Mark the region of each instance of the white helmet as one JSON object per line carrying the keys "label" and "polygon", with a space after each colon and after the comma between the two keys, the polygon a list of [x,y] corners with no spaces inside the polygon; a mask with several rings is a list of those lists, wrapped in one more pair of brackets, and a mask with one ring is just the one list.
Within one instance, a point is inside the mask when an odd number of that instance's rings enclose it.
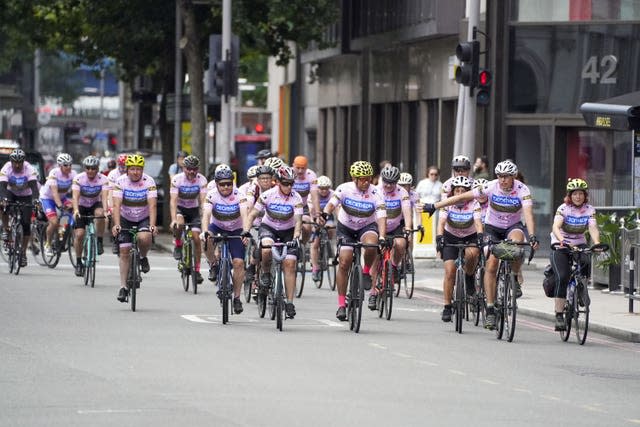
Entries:
{"label": "white helmet", "polygon": [[65,153],[61,153],[57,156],[56,161],[59,166],[66,165],[71,165],[73,162],[72,158],[69,154]]}
{"label": "white helmet", "polygon": [[473,180],[473,188],[478,188],[476,187],[484,186],[489,181],[483,178],[478,178]]}
{"label": "white helmet", "polygon": [[286,164],[278,157],[270,157],[265,160],[264,165],[266,165],[270,167],[275,171],[276,171]]}
{"label": "white helmet", "polygon": [[220,163],[215,169],[214,173],[218,173],[219,171],[226,170],[231,170],[230,166],[224,163]]}
{"label": "white helmet", "polygon": [[324,188],[328,188],[332,187],[332,182],[330,178],[326,176],[323,175],[323,176],[318,177],[317,182],[317,186],[320,187]]}
{"label": "white helmet", "polygon": [[250,179],[251,179],[257,176],[258,165],[254,165],[250,167],[249,168],[247,171],[247,178]]}
{"label": "white helmet", "polygon": [[451,188],[452,190],[457,187],[462,187],[468,189],[470,189],[472,185],[472,180],[467,177],[461,175],[456,177],[455,177],[451,183]]}
{"label": "white helmet", "polygon": [[470,159],[466,156],[462,155],[457,155],[459,156],[454,157],[452,161],[451,166],[453,168],[457,168],[470,169],[471,167]]}
{"label": "white helmet", "polygon": [[400,178],[398,182],[399,185],[412,185],[413,181],[413,178],[411,174],[409,173],[404,172],[400,174]]}
{"label": "white helmet", "polygon": [[514,176],[517,175],[518,171],[516,164],[509,160],[505,160],[497,164],[495,168],[495,174],[498,175],[510,175]]}

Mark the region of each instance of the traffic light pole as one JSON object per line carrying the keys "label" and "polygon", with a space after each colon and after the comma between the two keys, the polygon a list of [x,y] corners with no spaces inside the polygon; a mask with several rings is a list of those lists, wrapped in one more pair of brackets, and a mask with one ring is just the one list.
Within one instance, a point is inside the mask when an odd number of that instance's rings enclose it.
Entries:
{"label": "traffic light pole", "polygon": [[[230,96],[226,95],[221,97],[221,115],[219,133],[216,137],[217,144],[216,155],[219,162],[229,164],[230,159],[231,137],[231,104]],[[230,59],[231,53],[231,0],[223,0],[222,40],[221,59],[225,61]]]}
{"label": "traffic light pole", "polygon": [[[464,155],[472,159],[475,157],[475,149],[476,123],[477,109],[476,100],[474,95],[475,89],[468,86],[464,86],[464,114],[462,134],[462,145],[459,151],[455,152],[454,155]],[[468,32],[467,40],[471,41],[475,40],[475,29],[479,26],[480,6],[480,0],[467,0],[467,6],[469,11]]]}

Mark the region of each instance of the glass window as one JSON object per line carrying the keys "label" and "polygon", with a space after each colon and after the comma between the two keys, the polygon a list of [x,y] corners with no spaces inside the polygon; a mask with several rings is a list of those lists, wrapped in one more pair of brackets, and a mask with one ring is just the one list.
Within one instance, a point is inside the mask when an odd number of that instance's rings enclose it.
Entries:
{"label": "glass window", "polygon": [[605,20],[626,21],[640,20],[640,0],[592,0],[588,1],[580,0],[516,0],[512,9],[512,19],[521,22],[575,21],[601,21]]}

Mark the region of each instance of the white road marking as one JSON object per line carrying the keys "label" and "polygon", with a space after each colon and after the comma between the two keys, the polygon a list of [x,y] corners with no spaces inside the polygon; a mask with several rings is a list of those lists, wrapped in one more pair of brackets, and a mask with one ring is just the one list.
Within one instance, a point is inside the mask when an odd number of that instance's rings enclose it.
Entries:
{"label": "white road marking", "polygon": [[418,360],[418,363],[423,364],[428,366],[432,366],[435,367],[440,365],[437,363],[432,362],[423,360]]}
{"label": "white road marking", "polygon": [[396,356],[408,359],[413,358],[413,356],[405,353],[395,352],[391,353]]}
{"label": "white road marking", "polygon": [[466,373],[462,371],[451,369],[449,369],[448,372],[449,372],[456,375],[463,376],[467,376],[467,373]]}
{"label": "white road marking", "polygon": [[479,378],[478,380],[481,382],[492,385],[497,385],[500,383],[487,379]]}
{"label": "white road marking", "polygon": [[330,327],[337,327],[342,328],[346,326],[342,323],[341,323],[326,319],[312,319],[314,320]]}
{"label": "white road marking", "polygon": [[382,349],[382,350],[386,350],[388,348],[384,346],[376,343],[370,342],[369,345],[375,348]]}
{"label": "white road marking", "polygon": [[210,317],[207,315],[208,316],[192,315],[181,315],[181,317],[192,322],[199,323],[218,323],[216,322],[210,321],[203,318],[204,317]]}
{"label": "white road marking", "polygon": [[135,413],[141,413],[144,411],[141,409],[100,409],[98,410],[78,410],[77,413],[80,414],[108,414]]}

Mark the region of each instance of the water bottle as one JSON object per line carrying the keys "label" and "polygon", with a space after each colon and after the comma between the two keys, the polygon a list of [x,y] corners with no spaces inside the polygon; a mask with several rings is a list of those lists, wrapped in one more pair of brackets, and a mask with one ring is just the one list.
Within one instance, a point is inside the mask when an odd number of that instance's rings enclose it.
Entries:
{"label": "water bottle", "polygon": [[569,302],[573,302],[574,292],[575,292],[576,284],[575,279],[572,277],[569,282],[567,286],[567,299]]}

